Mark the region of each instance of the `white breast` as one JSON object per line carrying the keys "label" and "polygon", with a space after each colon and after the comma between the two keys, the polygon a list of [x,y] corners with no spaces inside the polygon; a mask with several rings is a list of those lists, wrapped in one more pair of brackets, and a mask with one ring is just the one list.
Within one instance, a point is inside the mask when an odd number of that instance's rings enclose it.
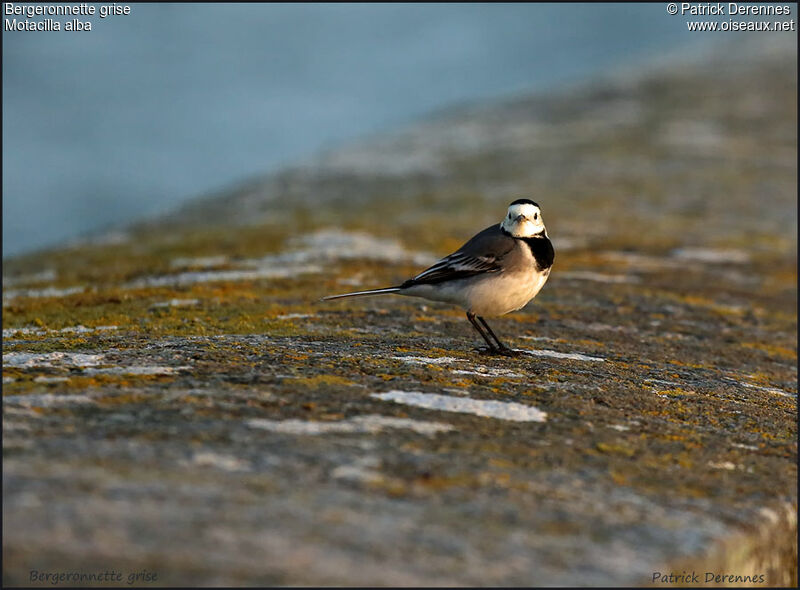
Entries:
{"label": "white breast", "polygon": [[536,296],[545,283],[550,273],[550,268],[540,273],[532,269],[527,272],[507,273],[499,273],[493,276],[488,274],[483,280],[476,282],[466,290],[466,297],[467,309],[480,316],[499,316],[520,309]]}

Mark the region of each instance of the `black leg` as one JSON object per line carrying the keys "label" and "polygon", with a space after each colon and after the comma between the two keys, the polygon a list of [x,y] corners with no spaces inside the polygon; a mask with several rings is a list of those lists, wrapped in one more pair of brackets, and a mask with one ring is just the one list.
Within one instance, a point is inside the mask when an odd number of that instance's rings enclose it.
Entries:
{"label": "black leg", "polygon": [[490,351],[498,351],[494,344],[476,321],[475,319],[476,317],[474,313],[468,312],[466,314],[468,319],[473,326],[478,332],[486,342],[488,346]]}
{"label": "black leg", "polygon": [[497,349],[502,353],[509,356],[513,356],[518,354],[518,353],[504,344],[499,339],[490,327],[483,317],[477,316],[477,318],[494,340],[497,344]]}
{"label": "black leg", "polygon": [[483,317],[477,316],[477,318],[489,334],[494,340],[497,344],[498,348],[507,348],[498,338],[492,330],[488,324]]}

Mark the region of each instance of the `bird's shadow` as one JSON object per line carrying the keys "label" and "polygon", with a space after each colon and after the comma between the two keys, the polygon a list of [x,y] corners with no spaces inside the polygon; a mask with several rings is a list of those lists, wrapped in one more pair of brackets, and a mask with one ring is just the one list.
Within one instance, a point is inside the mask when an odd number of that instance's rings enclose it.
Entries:
{"label": "bird's shadow", "polygon": [[532,356],[529,352],[521,349],[516,349],[508,348],[500,349],[484,347],[478,347],[474,349],[479,355],[489,357],[506,357],[513,358],[525,356]]}

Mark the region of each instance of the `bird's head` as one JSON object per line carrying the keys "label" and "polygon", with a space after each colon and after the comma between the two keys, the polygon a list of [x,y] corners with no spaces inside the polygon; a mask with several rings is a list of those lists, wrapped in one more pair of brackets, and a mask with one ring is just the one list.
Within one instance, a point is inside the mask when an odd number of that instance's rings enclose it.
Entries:
{"label": "bird's head", "polygon": [[518,199],[510,204],[506,216],[500,225],[503,229],[514,237],[521,238],[532,237],[538,234],[547,235],[539,206],[533,201],[529,199]]}

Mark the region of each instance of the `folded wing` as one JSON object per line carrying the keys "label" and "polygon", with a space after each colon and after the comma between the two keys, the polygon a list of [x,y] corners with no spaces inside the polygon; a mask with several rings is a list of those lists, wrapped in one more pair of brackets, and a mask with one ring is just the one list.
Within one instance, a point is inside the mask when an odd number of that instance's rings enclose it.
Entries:
{"label": "folded wing", "polygon": [[407,288],[415,285],[426,284],[432,284],[465,278],[485,273],[501,272],[503,258],[513,249],[515,244],[513,238],[502,233],[498,224],[484,230],[475,236],[454,253],[440,260],[430,267],[404,283],[400,288]]}

